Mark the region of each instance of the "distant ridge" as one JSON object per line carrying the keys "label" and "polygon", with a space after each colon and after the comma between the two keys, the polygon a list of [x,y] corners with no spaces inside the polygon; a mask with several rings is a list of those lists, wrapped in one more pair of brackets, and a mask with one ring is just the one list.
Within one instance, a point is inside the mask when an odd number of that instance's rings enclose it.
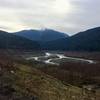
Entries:
{"label": "distant ridge", "polygon": [[96,27],[96,28],[91,29],[81,32],[80,32],[75,35],[71,37],[67,40],[67,46],[66,50],[70,50],[81,51],[100,51],[100,27]]}
{"label": "distant ridge", "polygon": [[16,49],[14,48],[27,49],[34,49],[38,50],[36,49],[47,50],[57,50],[74,51],[100,51],[100,27],[95,28],[91,29],[81,32],[80,32],[70,37],[67,34],[63,33],[53,30],[48,29],[44,30],[25,30],[11,34],[7,32],[1,31],[0,32],[0,48],[11,48]]}
{"label": "distant ridge", "polygon": [[58,50],[73,51],[100,51],[100,27],[98,27],[96,28],[91,29],[81,32],[80,32],[72,36],[67,38],[63,38],[52,41],[50,41],[46,43],[44,43],[42,47],[44,48],[42,49],[53,50]]}
{"label": "distant ridge", "polygon": [[13,34],[0,30],[0,49],[25,49],[23,50],[28,49],[26,50],[30,49],[35,50],[40,49],[40,46],[37,42],[33,41],[30,40],[19,36],[17,36]]}
{"label": "distant ridge", "polygon": [[27,38],[31,40],[38,41],[40,42],[41,40],[41,42],[52,41],[57,39],[64,38],[68,37],[68,35],[64,33],[53,30],[49,29],[46,29],[42,30],[25,30],[18,32],[13,33],[19,36],[21,36]]}

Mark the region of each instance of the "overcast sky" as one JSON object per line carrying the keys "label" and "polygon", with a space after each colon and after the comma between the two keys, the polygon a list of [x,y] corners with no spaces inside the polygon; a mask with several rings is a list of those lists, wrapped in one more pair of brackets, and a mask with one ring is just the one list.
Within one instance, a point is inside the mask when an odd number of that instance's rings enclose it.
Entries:
{"label": "overcast sky", "polygon": [[17,31],[25,29],[41,29],[48,28],[53,29],[64,32],[69,33],[69,35],[71,35],[80,31],[86,30],[86,29],[100,26],[100,0],[0,0],[0,29],[8,31]]}

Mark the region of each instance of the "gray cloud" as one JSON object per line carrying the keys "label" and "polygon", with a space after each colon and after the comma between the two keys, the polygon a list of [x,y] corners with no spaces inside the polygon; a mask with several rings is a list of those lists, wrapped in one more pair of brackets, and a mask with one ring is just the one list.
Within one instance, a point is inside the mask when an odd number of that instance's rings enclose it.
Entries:
{"label": "gray cloud", "polygon": [[76,33],[83,30],[90,28],[95,27],[100,25],[100,19],[99,21],[100,15],[100,0],[0,0],[0,21],[1,26],[6,27],[7,27],[6,30],[9,31],[15,31],[20,30],[26,28],[46,28],[44,27],[49,28],[56,29],[60,31],[66,32],[71,34]]}

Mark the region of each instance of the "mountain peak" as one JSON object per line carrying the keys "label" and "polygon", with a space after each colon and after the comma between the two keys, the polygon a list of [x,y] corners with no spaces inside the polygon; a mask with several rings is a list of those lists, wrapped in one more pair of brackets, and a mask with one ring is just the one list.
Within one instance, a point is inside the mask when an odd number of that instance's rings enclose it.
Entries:
{"label": "mountain peak", "polygon": [[68,37],[69,36],[65,33],[60,32],[50,29],[34,30],[33,29],[29,30],[25,30],[18,32],[14,33],[17,35],[27,38],[31,40],[40,41],[50,41],[62,38]]}

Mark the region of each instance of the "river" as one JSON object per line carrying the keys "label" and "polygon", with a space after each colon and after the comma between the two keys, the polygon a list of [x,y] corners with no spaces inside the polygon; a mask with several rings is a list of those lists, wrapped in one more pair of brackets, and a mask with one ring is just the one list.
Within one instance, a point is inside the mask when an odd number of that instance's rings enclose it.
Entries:
{"label": "river", "polygon": [[26,58],[26,60],[32,60],[32,59],[36,61],[39,61],[40,63],[40,61],[45,63],[46,64],[59,65],[60,63],[61,62],[56,62],[54,61],[65,59],[67,61],[68,60],[72,61],[85,62],[90,64],[95,63],[93,60],[86,59],[73,57],[69,57],[64,55],[65,54],[56,53],[52,53],[46,52],[45,55],[39,56],[35,56]]}

